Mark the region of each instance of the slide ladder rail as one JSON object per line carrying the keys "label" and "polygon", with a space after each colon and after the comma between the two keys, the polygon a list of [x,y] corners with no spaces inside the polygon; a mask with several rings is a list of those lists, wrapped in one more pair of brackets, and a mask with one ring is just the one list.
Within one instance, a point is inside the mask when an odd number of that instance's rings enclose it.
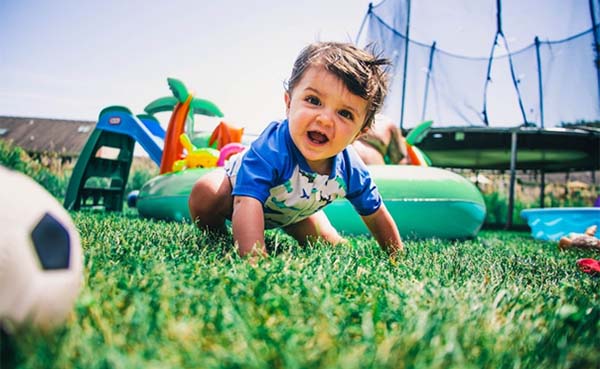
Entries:
{"label": "slide ladder rail", "polygon": [[160,146],[164,132],[155,118],[147,115],[136,117],[127,108],[119,106],[111,106],[101,111],[97,125],[85,145],[73,170],[68,186],[63,207],[69,210],[79,210],[83,208],[103,207],[108,211],[122,211],[125,190],[133,157],[134,146],[136,141],[147,151],[153,161],[159,165],[162,154]]}
{"label": "slide ladder rail", "polygon": [[132,161],[135,142],[133,138],[126,135],[95,129],[88,140],[73,170],[68,186],[63,207],[69,210],[77,210],[102,206],[108,211],[122,211],[124,194]]}

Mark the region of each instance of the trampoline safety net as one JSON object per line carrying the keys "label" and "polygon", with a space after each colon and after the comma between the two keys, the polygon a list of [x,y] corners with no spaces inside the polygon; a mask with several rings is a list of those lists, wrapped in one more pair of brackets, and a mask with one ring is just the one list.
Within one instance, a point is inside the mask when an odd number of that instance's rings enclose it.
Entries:
{"label": "trampoline safety net", "polygon": [[599,0],[447,0],[386,0],[370,5],[356,40],[359,46],[370,45],[392,61],[390,90],[383,112],[404,128],[410,128],[425,120],[433,120],[436,127],[454,126],[511,127],[525,125],[543,128],[559,126],[564,123],[597,122],[600,116],[598,45],[600,11]]}

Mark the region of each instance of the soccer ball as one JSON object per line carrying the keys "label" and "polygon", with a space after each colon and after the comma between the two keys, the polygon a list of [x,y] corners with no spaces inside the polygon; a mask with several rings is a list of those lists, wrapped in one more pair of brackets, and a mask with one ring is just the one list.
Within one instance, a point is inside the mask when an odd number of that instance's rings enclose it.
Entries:
{"label": "soccer ball", "polygon": [[64,322],[72,308],[83,282],[83,262],[79,235],[69,215],[59,202],[41,186],[28,176],[0,166],[0,247],[0,326],[9,333],[23,324],[31,324],[44,330],[50,329]]}

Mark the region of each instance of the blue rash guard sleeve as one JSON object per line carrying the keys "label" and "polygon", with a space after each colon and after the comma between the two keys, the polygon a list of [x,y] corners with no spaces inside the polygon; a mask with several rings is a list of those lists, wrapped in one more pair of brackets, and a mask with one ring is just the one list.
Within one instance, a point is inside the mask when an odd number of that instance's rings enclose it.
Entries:
{"label": "blue rash guard sleeve", "polygon": [[284,153],[279,153],[278,141],[281,139],[278,127],[279,122],[273,122],[265,129],[258,139],[253,142],[250,147],[243,155],[237,175],[233,188],[232,196],[247,196],[252,197],[264,204],[270,194],[270,190],[280,179],[289,165],[286,164],[288,155]]}
{"label": "blue rash guard sleeve", "polygon": [[343,153],[346,156],[343,162],[348,164],[343,169],[346,173],[346,179],[348,186],[346,197],[361,216],[366,216],[375,213],[380,207],[382,203],[382,199],[376,185],[372,179],[367,167],[358,156],[358,155],[350,145]]}

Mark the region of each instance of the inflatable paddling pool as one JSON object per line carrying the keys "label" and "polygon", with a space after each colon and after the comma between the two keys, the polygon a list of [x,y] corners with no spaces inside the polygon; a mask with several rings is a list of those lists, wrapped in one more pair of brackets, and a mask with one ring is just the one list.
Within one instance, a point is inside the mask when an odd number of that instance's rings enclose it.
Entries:
{"label": "inflatable paddling pool", "polygon": [[531,229],[532,236],[537,239],[551,241],[558,241],[561,237],[566,236],[570,233],[584,233],[587,228],[594,225],[600,227],[600,207],[565,207],[563,208],[545,208],[527,209],[521,211],[521,217],[527,220],[528,224]]}
{"label": "inflatable paddling pool", "polygon": [[[382,165],[368,167],[377,185],[386,205],[397,225],[403,238],[429,238],[433,237],[451,239],[475,237],[485,219],[486,209],[483,199],[479,191],[474,185],[458,174],[437,168],[413,166]],[[197,179],[215,168],[207,169],[198,168],[158,176],[146,183],[139,192],[136,205],[140,215],[144,217],[164,220],[189,221],[188,198],[192,187]],[[340,233],[348,235],[368,234],[368,230],[349,202],[344,199],[338,199],[324,209],[333,225]]]}

